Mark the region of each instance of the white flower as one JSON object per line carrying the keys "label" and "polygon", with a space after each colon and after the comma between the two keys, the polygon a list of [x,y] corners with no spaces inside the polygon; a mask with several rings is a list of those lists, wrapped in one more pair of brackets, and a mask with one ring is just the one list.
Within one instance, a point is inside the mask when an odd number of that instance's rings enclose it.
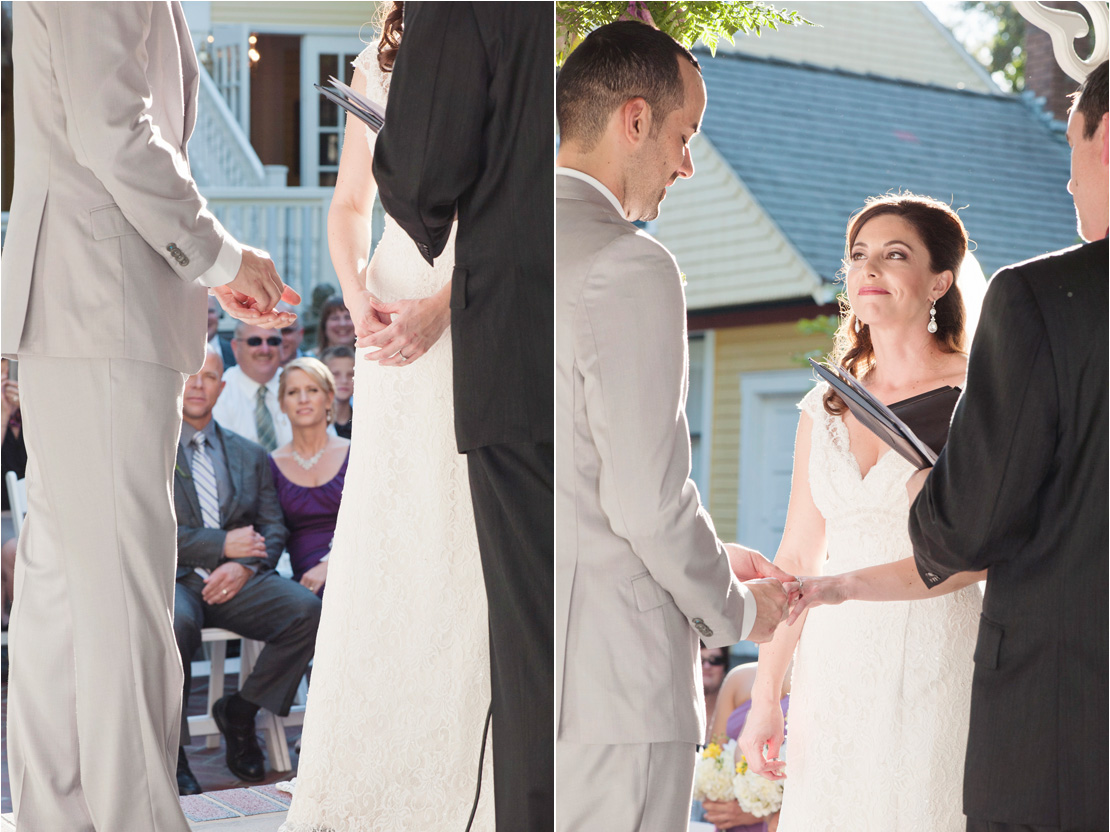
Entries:
{"label": "white flower", "polygon": [[733,779],[735,772],[734,756],[737,743],[733,740],[723,747],[713,742],[700,754],[695,767],[694,797],[699,800],[726,801],[735,799],[733,791]]}

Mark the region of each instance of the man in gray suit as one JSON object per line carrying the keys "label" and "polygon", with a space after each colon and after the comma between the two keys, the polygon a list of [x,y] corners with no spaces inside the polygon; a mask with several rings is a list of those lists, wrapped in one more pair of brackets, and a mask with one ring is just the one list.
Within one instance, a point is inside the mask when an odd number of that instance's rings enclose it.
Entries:
{"label": "man in gray suit", "polygon": [[[266,773],[253,721],[260,706],[283,716],[288,714],[300,681],[313,654],[321,607],[320,599],[309,589],[277,574],[274,570],[288,537],[267,454],[261,446],[223,428],[212,418],[213,408],[224,386],[222,358],[210,349],[201,371],[186,381],[183,410],[184,421],[175,470],[174,495],[178,527],[178,563],[175,592],[174,629],[184,669],[184,700],[188,699],[191,681],[190,662],[200,644],[202,627],[221,627],[266,644],[241,690],[214,703],[213,716],[225,738],[227,766],[240,780],[261,781]],[[179,751],[177,778],[182,795],[201,791],[190,770],[182,747]],[[182,746],[190,741],[184,711],[181,722]]]}
{"label": "man in gray suit", "polygon": [[231,315],[267,326],[284,326],[291,316],[270,313],[285,289],[268,257],[236,243],[206,207],[190,174],[186,146],[195,123],[199,68],[179,3],[18,3],[13,6],[15,181],[3,260],[2,353],[19,359],[22,412],[27,429],[27,519],[19,543],[11,640],[8,745],[14,812],[20,830],[149,830],[183,832],[189,828],[178,804],[174,767],[180,718],[182,675],[171,625],[175,527],[170,487],[181,415],[184,376],[200,367],[205,349],[205,287],[211,287]]}
{"label": "man in gray suit", "polygon": [[688,383],[684,299],[680,273],[670,252],[631,222],[655,218],[669,185],[694,173],[687,143],[698,130],[706,98],[696,58],[666,35],[632,20],[601,27],[578,46],[561,71],[555,90],[561,140],[556,191],[557,538],[556,573],[558,823],[561,829],[668,830],[684,828],[690,805],[696,747],[705,733],[698,655],[698,637],[709,647],[769,639],[787,609],[786,576],[753,550],[719,541],[690,476],[690,443],[684,409]]}

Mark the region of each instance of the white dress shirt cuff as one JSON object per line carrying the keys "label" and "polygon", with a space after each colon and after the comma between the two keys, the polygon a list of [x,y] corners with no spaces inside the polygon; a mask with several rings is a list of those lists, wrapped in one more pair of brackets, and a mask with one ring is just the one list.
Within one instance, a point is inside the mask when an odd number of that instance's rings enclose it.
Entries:
{"label": "white dress shirt cuff", "polygon": [[757,605],[755,597],[751,590],[741,583],[740,590],[743,601],[743,618],[740,637],[740,640],[747,640],[754,626],[757,610]]}
{"label": "white dress shirt cuff", "polygon": [[220,251],[214,264],[197,278],[200,284],[209,288],[225,285],[234,279],[240,268],[242,259],[242,246],[230,236],[225,236]]}

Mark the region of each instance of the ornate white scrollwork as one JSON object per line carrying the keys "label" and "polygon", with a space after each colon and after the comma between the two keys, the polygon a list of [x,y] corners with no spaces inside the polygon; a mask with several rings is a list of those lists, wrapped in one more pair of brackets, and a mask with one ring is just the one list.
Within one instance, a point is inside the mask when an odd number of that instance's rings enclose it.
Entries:
{"label": "ornate white scrollwork", "polygon": [[1025,19],[1050,35],[1054,55],[1058,64],[1072,78],[1081,84],[1094,68],[1107,59],[1110,48],[1110,10],[1105,0],[1079,0],[1091,17],[1094,33],[1094,49],[1086,60],[1079,57],[1075,48],[1074,39],[1085,36],[1089,30],[1087,21],[1077,12],[1046,6],[1040,2],[1014,1],[1014,7]]}

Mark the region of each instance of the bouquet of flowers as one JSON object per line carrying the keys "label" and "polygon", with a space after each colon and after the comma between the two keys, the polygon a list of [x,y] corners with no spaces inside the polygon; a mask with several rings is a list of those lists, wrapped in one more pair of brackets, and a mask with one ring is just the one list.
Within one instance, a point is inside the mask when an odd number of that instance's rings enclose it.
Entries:
{"label": "bouquet of flowers", "polygon": [[[735,766],[735,774],[731,784],[733,795],[743,810],[759,818],[765,817],[778,811],[781,807],[783,790],[782,781],[769,780],[750,769],[745,758],[741,756],[740,760]],[[784,745],[779,754],[786,749]]]}
{"label": "bouquet of flowers", "polygon": [[733,782],[736,769],[735,759],[736,741],[731,739],[725,746],[711,742],[701,753],[696,763],[695,770],[694,795],[696,800],[726,801],[735,800]]}

